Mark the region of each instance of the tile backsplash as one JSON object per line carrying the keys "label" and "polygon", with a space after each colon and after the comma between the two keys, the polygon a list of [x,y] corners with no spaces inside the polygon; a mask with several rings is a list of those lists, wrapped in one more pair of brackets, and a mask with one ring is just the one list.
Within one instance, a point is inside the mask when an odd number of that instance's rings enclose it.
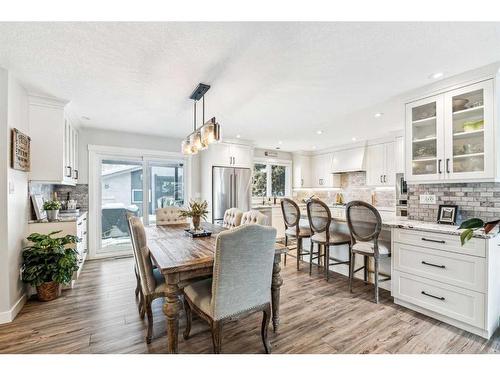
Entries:
{"label": "tile backsplash", "polygon": [[[500,218],[500,183],[458,183],[452,184],[449,183],[445,184],[408,184],[408,217],[413,220],[420,220],[432,222],[437,222],[439,205],[444,204],[457,205],[459,208],[459,220],[462,221],[473,217],[477,217],[487,221]],[[420,204],[419,197],[422,194],[431,194],[436,195],[436,205]]]}
{"label": "tile backsplash", "polygon": [[[88,184],[79,184],[75,186],[58,185],[50,184],[46,184],[31,182],[29,188],[29,194],[41,194],[46,201],[53,198],[54,193],[57,193],[58,199],[63,201],[67,200],[68,194],[70,194],[70,199],[74,199],[77,200],[77,207],[79,207],[81,211],[88,211],[89,200],[88,199]],[[31,219],[36,219],[35,213],[32,206],[31,213]]]}

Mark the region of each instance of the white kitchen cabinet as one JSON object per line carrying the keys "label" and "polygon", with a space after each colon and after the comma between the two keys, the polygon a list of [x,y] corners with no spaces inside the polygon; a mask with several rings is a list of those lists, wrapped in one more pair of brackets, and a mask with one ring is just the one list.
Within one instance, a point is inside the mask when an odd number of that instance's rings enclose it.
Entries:
{"label": "white kitchen cabinet", "polygon": [[200,151],[200,156],[205,165],[216,166],[232,167],[251,168],[253,167],[253,151],[251,147],[247,145],[234,144],[221,142],[217,144],[211,144],[206,150]]}
{"label": "white kitchen cabinet", "polygon": [[491,181],[498,177],[495,172],[495,135],[494,102],[493,98],[494,90],[493,80],[487,80],[410,103],[406,104],[406,118],[405,155],[406,177],[409,182],[441,182],[446,181],[455,182],[476,180],[485,181]]}
{"label": "white kitchen cabinet", "polygon": [[366,151],[366,184],[369,186],[393,186],[395,183],[395,142],[389,142],[387,143],[376,144],[367,146]]}
{"label": "white kitchen cabinet", "polygon": [[405,137],[401,136],[400,137],[396,137],[395,144],[395,173],[404,173],[405,169],[404,160],[405,160],[404,145],[404,138]]}
{"label": "white kitchen cabinet", "polygon": [[298,153],[293,153],[293,188],[298,189],[303,188],[307,188],[312,186],[311,181],[311,158],[309,155],[305,155]]}
{"label": "white kitchen cabinet", "polygon": [[75,185],[78,180],[78,135],[77,131],[71,122],[68,115],[65,111],[66,102],[63,102],[56,99],[37,96],[29,96],[29,117],[31,141],[31,163],[30,180],[56,184]]}
{"label": "white kitchen cabinet", "polygon": [[316,188],[327,188],[340,187],[340,175],[336,174],[332,174],[332,165],[333,153],[328,153],[326,154],[321,154],[315,155],[311,157],[311,187]]}

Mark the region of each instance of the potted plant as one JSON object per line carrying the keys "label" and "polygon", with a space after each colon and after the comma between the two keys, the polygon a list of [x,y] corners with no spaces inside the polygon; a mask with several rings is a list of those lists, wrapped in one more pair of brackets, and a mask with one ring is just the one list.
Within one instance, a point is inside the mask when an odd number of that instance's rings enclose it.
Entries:
{"label": "potted plant", "polygon": [[184,217],[184,218],[188,217],[192,219],[193,230],[196,231],[202,230],[200,224],[202,218],[206,219],[208,213],[207,209],[208,205],[207,201],[200,202],[192,201],[189,204],[189,208],[185,210],[180,210],[179,217]]}
{"label": "potted plant", "polygon": [[47,217],[49,221],[57,221],[58,219],[59,210],[61,209],[61,202],[57,200],[48,200],[50,201],[45,201],[43,205],[43,209],[47,212]]}
{"label": "potted plant", "polygon": [[473,237],[474,231],[483,227],[485,234],[487,234],[497,226],[500,222],[500,220],[496,220],[488,222],[484,222],[482,219],[476,218],[472,218],[462,222],[458,229],[464,229],[460,236],[462,246]]}
{"label": "potted plant", "polygon": [[56,231],[48,234],[31,233],[27,238],[29,245],[24,248],[22,254],[23,261],[22,266],[22,281],[35,287],[37,291],[38,299],[42,301],[50,301],[60,296],[61,284],[67,284],[71,282],[73,274],[78,268],[78,259],[76,250],[68,245],[75,244],[80,241],[76,236],[70,235],[55,238],[53,236],[62,231]]}

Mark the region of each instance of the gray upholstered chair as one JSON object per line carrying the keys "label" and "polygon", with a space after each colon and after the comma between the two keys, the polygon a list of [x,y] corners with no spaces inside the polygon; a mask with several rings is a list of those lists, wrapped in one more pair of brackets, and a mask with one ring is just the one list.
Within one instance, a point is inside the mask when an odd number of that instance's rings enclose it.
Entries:
{"label": "gray upholstered chair", "polygon": [[268,225],[268,217],[260,212],[256,210],[249,210],[251,211],[244,212],[241,219],[241,225],[249,224],[253,224]]}
{"label": "gray upholstered chair", "polygon": [[[390,280],[390,277],[379,280],[379,259],[385,257],[391,257],[391,245],[389,241],[384,241],[379,239],[382,226],[382,222],[381,217],[377,209],[368,203],[361,201],[352,201],[347,204],[346,211],[347,222],[351,235],[351,246],[352,260],[350,268],[350,278],[349,282],[351,294],[352,292],[352,283],[354,274],[362,269],[364,270],[364,281],[368,282],[368,260],[370,257],[374,259],[374,276],[375,298],[377,304],[379,300],[378,287],[379,281],[384,281]],[[364,266],[356,270],[354,268],[356,254],[364,256]]]}
{"label": "gray upholstered chair", "polygon": [[[296,254],[297,262],[297,270],[299,270],[300,261],[304,255],[310,254],[310,251],[303,251],[303,238],[309,238],[311,235],[311,231],[307,222],[300,219],[301,216],[300,209],[296,203],[292,200],[284,197],[281,201],[281,205],[285,227],[285,246],[288,247],[290,238],[297,240],[297,250]],[[284,263],[286,267],[287,255],[285,252],[284,259]],[[311,244],[311,250],[312,248],[312,242]]]}
{"label": "gray upholstered chair", "polygon": [[156,225],[163,225],[182,224],[187,223],[186,218],[179,217],[180,211],[181,210],[179,207],[171,206],[170,207],[158,208],[156,211]]}
{"label": "gray upholstered chair", "polygon": [[240,226],[243,213],[240,209],[236,208],[230,208],[225,211],[223,219],[223,226],[226,228],[231,229]]}
{"label": "gray upholstered chair", "polygon": [[[318,250],[315,254],[311,245],[309,273],[312,274],[312,263],[313,259],[318,259],[319,266],[321,257],[324,259],[324,268],[326,280],[329,281],[329,267],[332,265],[338,265],[345,264],[350,265],[351,259],[351,253],[350,249],[348,254],[349,260],[345,261],[330,256],[330,246],[336,246],[347,245],[350,247],[351,241],[350,235],[336,230],[332,223],[331,212],[327,205],[322,201],[318,199],[311,199],[307,204],[307,210],[308,218],[312,234],[311,237],[311,244],[318,244]],[[321,247],[324,247],[324,253],[321,255]]]}
{"label": "gray upholstered chair", "polygon": [[152,301],[157,298],[166,297],[164,276],[158,270],[154,268],[151,260],[146,238],[144,227],[141,221],[138,217],[130,217],[128,220],[130,229],[133,248],[136,265],[139,275],[141,289],[140,293],[141,297],[141,319],[146,312],[148,323],[148,327],[145,341],[149,344],[152,338],[153,318],[151,306]]}
{"label": "gray upholstered chair", "polygon": [[273,262],[275,251],[276,229],[271,227],[254,224],[250,224],[220,233],[217,238],[212,280],[208,279],[192,283],[184,288],[187,323],[183,338],[188,339],[190,334],[192,315],[192,309],[211,325],[214,353],[220,353],[222,349],[222,332],[223,324],[243,314],[262,311],[263,315],[261,334],[266,353],[270,353],[271,349],[267,336],[271,310],[271,286]]}

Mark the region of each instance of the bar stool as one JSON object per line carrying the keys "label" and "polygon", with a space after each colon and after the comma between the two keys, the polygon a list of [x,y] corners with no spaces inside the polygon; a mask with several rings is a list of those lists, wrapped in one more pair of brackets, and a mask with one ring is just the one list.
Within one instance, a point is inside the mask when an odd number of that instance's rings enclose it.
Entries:
{"label": "bar stool", "polygon": [[[312,234],[311,239],[311,244],[317,243],[318,247],[318,252],[314,254],[312,246],[310,253],[310,266],[309,273],[312,274],[312,263],[313,259],[318,259],[318,266],[321,258],[324,257],[324,265],[326,280],[329,281],[329,267],[333,265],[338,265],[345,264],[350,265],[351,261],[351,253],[350,248],[351,240],[350,235],[336,231],[331,230],[331,212],[327,205],[322,201],[318,199],[311,199],[307,204],[307,212]],[[330,256],[330,246],[340,246],[343,245],[349,245],[349,261],[344,261]],[[321,246],[325,249],[324,254],[321,256]]]}
{"label": "bar stool", "polygon": [[[374,277],[375,299],[376,303],[379,303],[378,282],[390,280],[390,276],[379,281],[379,258],[391,257],[391,245],[389,241],[379,240],[382,224],[381,216],[377,209],[368,203],[361,201],[352,201],[347,204],[346,211],[347,222],[351,235],[351,248],[352,258],[349,285],[352,294],[352,281],[355,273],[364,268],[364,279],[367,283],[368,273],[368,260],[371,256],[374,260]],[[355,263],[355,254],[364,255],[364,266],[354,271]]]}
{"label": "bar stool", "polygon": [[[303,251],[303,238],[310,238],[311,232],[309,228],[301,223],[300,216],[300,209],[297,204],[292,200],[284,197],[281,201],[281,205],[285,226],[285,246],[288,246],[288,241],[289,237],[297,239],[297,270],[299,270],[300,261],[303,255],[307,255],[311,252]],[[286,267],[287,254],[285,252],[284,259],[284,263]],[[312,242],[311,244],[311,250],[312,248]]]}

